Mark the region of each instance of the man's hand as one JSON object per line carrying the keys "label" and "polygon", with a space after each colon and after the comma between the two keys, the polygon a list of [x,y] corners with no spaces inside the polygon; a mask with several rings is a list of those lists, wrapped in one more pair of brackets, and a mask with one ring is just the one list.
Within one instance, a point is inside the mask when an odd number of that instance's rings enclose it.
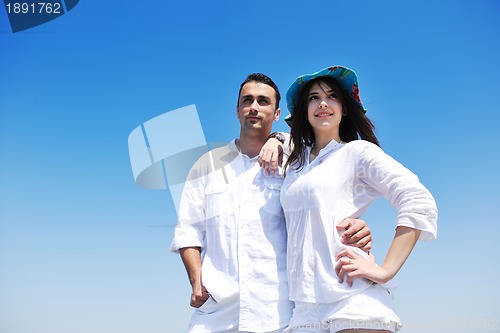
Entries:
{"label": "man's hand", "polygon": [[193,307],[198,308],[204,304],[210,296],[210,295],[204,286],[198,284],[194,285],[193,285],[190,304]]}
{"label": "man's hand", "polygon": [[342,236],[342,240],[343,244],[352,246],[357,247],[366,252],[368,252],[372,247],[372,237],[371,232],[367,224],[362,220],[358,219],[346,218],[336,226],[338,231],[344,231]]}

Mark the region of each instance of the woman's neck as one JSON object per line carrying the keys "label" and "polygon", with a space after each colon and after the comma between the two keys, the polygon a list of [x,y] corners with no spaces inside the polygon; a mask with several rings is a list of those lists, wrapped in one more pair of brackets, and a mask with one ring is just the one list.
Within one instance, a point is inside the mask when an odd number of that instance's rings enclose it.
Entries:
{"label": "woman's neck", "polygon": [[340,143],[341,141],[339,134],[337,133],[326,135],[315,133],[315,141],[312,148],[311,153],[317,156],[318,155],[320,150],[324,148],[333,140]]}

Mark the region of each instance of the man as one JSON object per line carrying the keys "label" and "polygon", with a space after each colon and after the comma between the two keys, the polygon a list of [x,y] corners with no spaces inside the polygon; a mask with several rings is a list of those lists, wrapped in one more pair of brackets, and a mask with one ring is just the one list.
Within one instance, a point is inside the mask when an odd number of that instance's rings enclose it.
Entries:
{"label": "man", "polygon": [[[268,77],[262,74],[251,74],[241,85],[236,109],[240,127],[240,136],[225,146],[211,151],[198,160],[191,170],[185,184],[179,208],[179,218],[171,248],[175,252],[179,252],[187,271],[192,288],[191,305],[196,308],[188,328],[188,333],[215,332],[281,332],[290,319],[293,305],[288,299],[288,291],[286,265],[286,230],[284,217],[279,198],[283,176],[278,173],[268,174],[259,165],[258,154],[270,135],[273,122],[278,120],[280,115],[280,95],[276,84]],[[362,221],[347,219],[341,227],[347,229],[348,242],[372,243],[369,230]]]}

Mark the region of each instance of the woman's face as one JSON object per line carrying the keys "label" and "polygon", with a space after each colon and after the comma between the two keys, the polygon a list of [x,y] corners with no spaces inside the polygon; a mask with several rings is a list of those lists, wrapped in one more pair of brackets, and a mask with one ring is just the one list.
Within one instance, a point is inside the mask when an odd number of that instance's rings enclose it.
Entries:
{"label": "woman's face", "polygon": [[323,133],[328,133],[332,135],[338,136],[339,130],[339,125],[341,121],[343,111],[341,102],[336,92],[324,82],[315,82],[311,87],[307,96],[308,102],[308,119],[316,135]]}

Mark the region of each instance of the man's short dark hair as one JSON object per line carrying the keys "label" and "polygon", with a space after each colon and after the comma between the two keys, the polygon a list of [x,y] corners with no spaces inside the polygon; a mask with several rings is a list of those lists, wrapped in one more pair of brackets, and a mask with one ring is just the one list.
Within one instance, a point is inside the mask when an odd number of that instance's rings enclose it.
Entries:
{"label": "man's short dark hair", "polygon": [[256,82],[265,84],[271,87],[275,90],[276,104],[275,109],[276,111],[279,107],[280,99],[281,98],[278,87],[277,86],[271,78],[264,74],[260,73],[253,73],[248,75],[246,79],[242,83],[239,90],[238,97],[237,106],[239,103],[239,99],[241,92],[242,89],[245,84],[249,82]]}

